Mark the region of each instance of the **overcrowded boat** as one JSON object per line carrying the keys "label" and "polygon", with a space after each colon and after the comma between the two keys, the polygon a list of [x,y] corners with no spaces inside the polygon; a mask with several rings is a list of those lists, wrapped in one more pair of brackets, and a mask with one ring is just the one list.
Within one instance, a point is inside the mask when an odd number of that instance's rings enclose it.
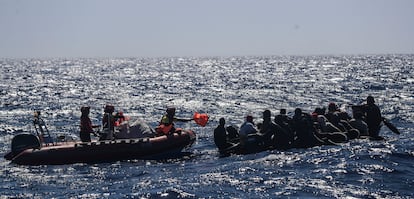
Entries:
{"label": "overcrowded boat", "polygon": [[[324,108],[316,108],[314,112],[310,113],[303,113],[300,108],[295,109],[295,115],[291,118],[286,115],[286,110],[281,108],[279,116],[277,114],[272,122],[271,118],[271,113],[268,109],[263,112],[263,122],[255,124],[251,115],[246,116],[245,121],[239,128],[232,125],[225,127],[225,119],[221,118],[217,127],[214,131],[214,141],[222,157],[232,154],[248,154],[275,149],[284,150],[292,148],[306,148],[323,145],[337,145],[348,142],[350,140],[360,138],[367,138],[371,140],[383,140],[384,138],[378,135],[380,129],[382,125],[387,126],[393,133],[400,134],[399,130],[388,120],[379,114],[374,116],[366,114],[372,107],[365,105],[352,106],[352,118],[346,112],[342,111],[332,102],[326,112]],[[371,120],[375,120],[373,125]]]}

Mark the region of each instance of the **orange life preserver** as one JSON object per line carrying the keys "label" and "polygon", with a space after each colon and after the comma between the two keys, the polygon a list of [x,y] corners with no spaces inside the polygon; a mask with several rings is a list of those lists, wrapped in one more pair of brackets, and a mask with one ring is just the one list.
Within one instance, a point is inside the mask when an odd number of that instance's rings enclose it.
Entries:
{"label": "orange life preserver", "polygon": [[161,124],[156,128],[156,132],[159,134],[168,135],[173,127],[173,124],[168,125],[162,124]]}
{"label": "orange life preserver", "polygon": [[193,120],[198,124],[203,127],[206,126],[207,122],[208,124],[209,116],[205,113],[201,113],[195,112],[193,116]]}

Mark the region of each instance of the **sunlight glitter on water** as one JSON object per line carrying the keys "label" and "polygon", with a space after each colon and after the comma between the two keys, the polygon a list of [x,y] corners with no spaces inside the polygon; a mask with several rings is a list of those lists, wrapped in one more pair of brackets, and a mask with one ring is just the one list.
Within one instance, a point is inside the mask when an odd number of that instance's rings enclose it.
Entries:
{"label": "sunlight glitter on water", "polygon": [[[414,176],[411,163],[414,157],[413,139],[410,135],[414,128],[412,108],[414,104],[413,85],[414,55],[360,55],[356,56],[289,56],[206,58],[158,58],[80,59],[52,59],[0,60],[0,97],[1,101],[0,148],[3,154],[9,150],[11,137],[16,133],[33,131],[31,118],[34,110],[40,110],[53,132],[68,133],[78,137],[79,109],[82,105],[90,105],[92,119],[99,123],[105,103],[111,103],[126,114],[143,119],[153,126],[156,125],[168,104],[177,105],[177,117],[189,118],[196,111],[209,113],[210,119],[207,127],[200,127],[193,123],[176,124],[181,127],[193,129],[197,135],[197,142],[188,150],[194,154],[186,158],[165,162],[143,161],[139,160],[93,165],[80,164],[63,166],[22,167],[10,164],[4,160],[0,161],[2,181],[0,192],[7,197],[51,198],[65,196],[75,198],[123,198],[131,197],[150,198],[171,197],[194,198],[270,198],[287,197],[338,198],[344,197],[367,198],[414,197],[412,193]],[[228,124],[239,126],[243,121],[246,114],[252,114],[259,123],[265,108],[271,110],[273,116],[282,108],[287,108],[289,116],[297,106],[310,113],[316,107],[326,107],[329,102],[335,102],[347,110],[347,104],[361,104],[368,94],[374,95],[384,115],[400,129],[402,135],[395,135],[383,126],[381,133],[387,141],[354,140],[340,146],[324,146],[307,149],[295,149],[284,151],[273,150],[251,155],[220,158],[214,144],[212,133],[220,117],[224,117]]]}

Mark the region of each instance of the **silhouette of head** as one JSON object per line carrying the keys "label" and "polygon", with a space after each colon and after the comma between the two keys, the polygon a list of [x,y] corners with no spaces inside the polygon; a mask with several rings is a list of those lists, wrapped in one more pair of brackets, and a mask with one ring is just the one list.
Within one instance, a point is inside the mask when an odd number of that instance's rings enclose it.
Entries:
{"label": "silhouette of head", "polygon": [[176,108],[174,107],[167,107],[167,111],[166,109],[167,114],[171,115],[175,115]]}
{"label": "silhouette of head", "polygon": [[104,112],[107,113],[113,113],[114,111],[115,110],[113,105],[107,104],[104,109]]}
{"label": "silhouette of head", "polygon": [[263,113],[263,118],[271,118],[271,114],[270,110],[265,110]]}
{"label": "silhouette of head", "polygon": [[253,116],[249,115],[246,116],[246,121],[248,122],[252,122],[253,124]]}
{"label": "silhouette of head", "polygon": [[338,108],[336,104],[332,102],[330,104],[329,102],[328,109],[330,111],[336,111]]}
{"label": "silhouette of head", "polygon": [[295,110],[295,114],[296,116],[300,116],[302,114],[302,110],[300,108],[296,108]]}
{"label": "silhouette of head", "polygon": [[223,126],[225,125],[225,119],[224,118],[220,118],[219,120],[219,124]]}
{"label": "silhouette of head", "polygon": [[83,106],[82,108],[81,106],[81,111],[82,115],[86,116],[87,115],[90,113],[90,107],[88,106]]}
{"label": "silhouette of head", "polygon": [[367,99],[367,104],[374,104],[375,102],[374,97],[370,96],[368,96]]}
{"label": "silhouette of head", "polygon": [[325,113],[325,109],[323,108],[319,108],[319,107],[315,109],[314,112],[318,115],[324,115]]}

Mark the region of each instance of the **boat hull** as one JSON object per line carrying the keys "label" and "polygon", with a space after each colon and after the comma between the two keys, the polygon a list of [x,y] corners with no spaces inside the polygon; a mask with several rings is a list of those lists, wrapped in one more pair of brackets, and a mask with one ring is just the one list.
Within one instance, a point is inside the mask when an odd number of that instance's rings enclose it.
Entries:
{"label": "boat hull", "polygon": [[22,165],[54,165],[80,163],[91,163],[110,162],[122,160],[139,159],[154,159],[173,157],[182,151],[185,147],[189,147],[194,142],[195,138],[194,132],[186,130],[180,133],[176,133],[153,138],[125,139],[110,141],[86,142],[88,143],[76,142],[59,143],[52,146],[44,146],[39,149],[27,149],[11,158],[11,162]]}

